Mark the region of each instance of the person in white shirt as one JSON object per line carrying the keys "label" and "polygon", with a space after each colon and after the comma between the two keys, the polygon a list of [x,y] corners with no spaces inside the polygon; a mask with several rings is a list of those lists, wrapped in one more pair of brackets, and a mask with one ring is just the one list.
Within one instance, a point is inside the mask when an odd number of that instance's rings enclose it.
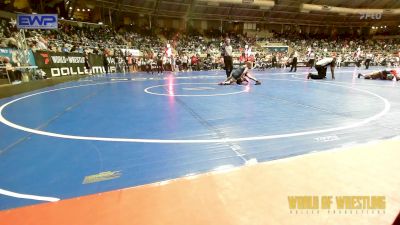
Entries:
{"label": "person in white shirt", "polygon": [[188,70],[188,56],[185,54],[184,53],[182,60],[182,62],[183,70],[186,71]]}
{"label": "person in white shirt", "polygon": [[171,68],[172,72],[174,72],[176,68],[176,58],[175,60],[174,55],[171,55],[170,60]]}
{"label": "person in white shirt", "polygon": [[229,77],[233,69],[233,62],[232,57],[233,49],[231,45],[230,44],[230,39],[228,38],[226,38],[225,43],[224,50],[223,54],[224,58],[225,69],[227,77]]}
{"label": "person in white shirt", "polygon": [[153,67],[152,69],[153,59],[150,57],[149,57],[146,62],[146,66],[145,66],[147,74],[148,73],[150,73],[150,70],[153,75]]}
{"label": "person in white shirt", "polygon": [[47,47],[45,43],[46,41],[41,37],[40,36],[37,40],[36,48],[39,50],[47,50]]}
{"label": "person in white shirt", "polygon": [[336,67],[339,68],[341,67],[342,60],[342,56],[340,54],[337,58],[336,63]]}
{"label": "person in white shirt", "polygon": [[311,50],[308,56],[309,60],[308,61],[308,67],[309,65],[311,69],[314,65],[315,61],[315,54],[313,50]]}
{"label": "person in white shirt", "polygon": [[285,56],[282,56],[280,60],[281,62],[281,67],[285,69],[286,69],[287,65],[289,62],[289,57]]}
{"label": "person in white shirt", "polygon": [[362,58],[361,54],[362,55],[361,49],[359,47],[356,52],[354,54],[354,59],[355,63],[358,68],[361,67]]}
{"label": "person in white shirt", "polygon": [[331,69],[332,80],[336,79],[335,78],[334,75],[334,71],[336,59],[335,57],[328,57],[322,59],[316,63],[315,68],[317,70],[318,74],[319,75],[317,75],[310,73],[309,74],[307,78],[308,79],[324,79],[326,78],[327,68],[329,65]]}

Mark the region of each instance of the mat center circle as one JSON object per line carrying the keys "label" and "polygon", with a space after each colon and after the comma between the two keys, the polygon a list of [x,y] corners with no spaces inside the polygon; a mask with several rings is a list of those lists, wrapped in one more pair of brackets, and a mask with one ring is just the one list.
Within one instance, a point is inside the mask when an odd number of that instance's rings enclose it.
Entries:
{"label": "mat center circle", "polygon": [[[234,87],[232,86],[229,87],[223,86],[219,86],[215,83],[178,83],[176,84],[166,84],[151,86],[144,89],[145,93],[153,95],[168,96],[195,97],[206,97],[221,96],[238,94],[249,91],[247,86]],[[222,87],[218,89],[217,87]]]}

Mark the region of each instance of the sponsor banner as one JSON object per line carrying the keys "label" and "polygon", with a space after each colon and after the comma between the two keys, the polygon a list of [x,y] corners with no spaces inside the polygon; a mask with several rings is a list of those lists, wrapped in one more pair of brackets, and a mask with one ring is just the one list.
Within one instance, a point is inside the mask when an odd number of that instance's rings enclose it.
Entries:
{"label": "sponsor banner", "polygon": [[38,51],[34,53],[37,66],[45,72],[47,76],[52,77],[72,75],[79,75],[88,74],[89,72],[85,70],[84,61],[85,63],[84,55],[77,53],[56,53],[44,51]]}
{"label": "sponsor banner", "polygon": [[[67,76],[79,75],[92,74],[98,74],[105,73],[104,62],[103,56],[90,54],[88,58],[90,67],[89,69],[86,68],[85,63],[85,59],[84,54],[78,53],[59,53],[43,51],[38,51],[34,53],[37,66],[46,73],[46,75],[50,77]],[[116,72],[116,67],[115,58],[111,57],[107,57],[109,68],[109,72]]]}
{"label": "sponsor banner", "polygon": [[17,28],[20,29],[58,29],[58,15],[56,14],[17,14]]}
{"label": "sponsor banner", "polygon": [[[118,71],[121,72],[120,70],[117,70],[118,65],[120,68],[125,62],[124,58],[120,57],[116,57],[110,56],[106,58],[108,63],[109,68],[109,72],[113,73]],[[104,66],[104,60],[103,56],[95,55],[90,55],[89,57],[91,64],[94,67],[92,68],[96,68],[100,67],[103,68],[103,72],[101,73],[105,73]],[[93,71],[93,73],[96,73],[96,71]]]}
{"label": "sponsor banner", "polygon": [[[9,58],[12,64],[17,64],[21,62],[23,57],[22,52],[16,49],[8,48],[0,48],[0,57],[5,57]],[[34,66],[36,65],[34,56],[32,51],[30,50],[28,50],[28,61],[29,65]]]}

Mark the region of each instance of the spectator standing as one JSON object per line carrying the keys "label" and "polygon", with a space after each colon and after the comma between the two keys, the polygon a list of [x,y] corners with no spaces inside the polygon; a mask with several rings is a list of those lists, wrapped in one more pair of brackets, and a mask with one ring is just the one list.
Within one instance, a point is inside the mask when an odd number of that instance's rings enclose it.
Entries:
{"label": "spectator standing", "polygon": [[232,57],[233,53],[233,49],[230,43],[230,39],[226,37],[225,42],[224,50],[223,54],[224,58],[224,62],[226,74],[227,77],[229,77],[233,69],[233,59]]}
{"label": "spectator standing", "polygon": [[183,70],[186,71],[188,70],[188,56],[185,54],[184,53],[182,60],[182,62]]}
{"label": "spectator standing", "polygon": [[272,68],[276,68],[277,66],[277,58],[275,53],[273,53],[272,58],[271,62],[272,60]]}
{"label": "spectator standing", "polygon": [[109,66],[108,57],[107,59],[108,55],[108,51],[106,49],[103,54],[103,64],[106,74],[108,74],[109,70]]}
{"label": "spectator standing", "polygon": [[315,54],[313,50],[311,50],[309,54],[308,67],[309,65],[310,69],[314,66],[315,62]]}
{"label": "spectator standing", "polygon": [[291,66],[290,72],[292,72],[293,68],[295,73],[297,70],[297,65],[298,53],[296,50],[293,54]]}
{"label": "spectator standing", "polygon": [[89,55],[86,51],[85,53],[84,60],[85,67],[89,72],[91,70],[91,66],[89,60]]}
{"label": "spectator standing", "polygon": [[369,51],[366,55],[365,65],[366,69],[369,69],[370,63],[372,59],[372,55]]}

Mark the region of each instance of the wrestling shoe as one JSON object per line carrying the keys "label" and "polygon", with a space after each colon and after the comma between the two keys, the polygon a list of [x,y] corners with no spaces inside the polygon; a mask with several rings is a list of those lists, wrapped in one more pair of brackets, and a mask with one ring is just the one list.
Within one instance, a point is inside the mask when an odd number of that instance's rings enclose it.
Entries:
{"label": "wrestling shoe", "polygon": [[360,72],[358,75],[358,77],[359,79],[362,75]]}
{"label": "wrestling shoe", "polygon": [[261,85],[261,82],[260,81],[256,81],[255,85]]}
{"label": "wrestling shoe", "polygon": [[311,73],[309,73],[307,77],[307,79],[310,79],[311,77]]}

